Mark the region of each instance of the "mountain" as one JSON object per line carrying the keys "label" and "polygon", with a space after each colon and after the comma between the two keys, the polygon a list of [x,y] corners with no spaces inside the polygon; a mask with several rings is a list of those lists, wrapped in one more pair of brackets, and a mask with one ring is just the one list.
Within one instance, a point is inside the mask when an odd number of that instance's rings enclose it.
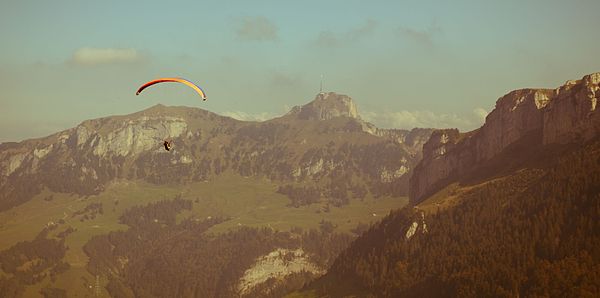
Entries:
{"label": "mountain", "polygon": [[487,117],[484,126],[471,132],[461,133],[454,129],[436,130],[424,146],[423,160],[415,167],[410,184],[410,206],[392,212],[364,233],[339,255],[327,273],[295,296],[318,297],[516,297],[596,297],[600,291],[600,120],[596,105],[599,95],[600,74],[591,74],[553,90],[531,89],[513,91],[498,100],[496,107]]}
{"label": "mountain", "polygon": [[318,94],[315,100],[303,106],[295,106],[285,117],[307,120],[327,120],[338,117],[347,117],[357,119],[359,119],[356,105],[349,96],[337,94],[333,92],[323,92]]}
{"label": "mountain", "polygon": [[[416,167],[410,182],[410,194],[411,202],[416,204],[446,185],[469,176],[492,175],[514,166],[519,166],[524,160],[533,158],[537,151],[555,144],[562,144],[576,142],[584,142],[596,137],[600,128],[600,113],[596,107],[600,93],[600,72],[584,76],[581,80],[571,81],[556,89],[525,89],[513,91],[498,99],[495,109],[486,117],[485,124],[478,130],[460,134],[456,129],[437,130],[423,147],[424,160]],[[506,154],[511,149],[512,153]]]}
{"label": "mountain", "polygon": [[[312,102],[300,107],[296,107],[285,116],[263,122],[243,122],[195,108],[156,106],[134,114],[85,121],[76,127],[44,138],[0,145],[0,211],[24,203],[45,188],[52,191],[85,195],[99,194],[112,181],[117,179],[142,180],[157,184],[203,181],[228,170],[244,176],[263,176],[281,182],[313,181],[326,197],[338,197],[337,206],[347,203],[345,192],[356,188],[367,189],[377,195],[406,195],[410,171],[419,159],[422,145],[432,131],[428,129],[400,130],[383,130],[361,120],[358,116],[357,109],[350,97],[333,93],[321,93]],[[167,138],[174,139],[175,152],[165,152],[160,143]],[[344,185],[334,187],[335,180],[346,176]]]}
{"label": "mountain", "polygon": [[[254,297],[278,297],[325,273],[337,254],[371,223],[391,210],[407,204],[408,182],[413,168],[421,157],[421,148],[433,129],[380,129],[360,119],[356,106],[349,96],[333,93],[320,93],[308,104],[294,108],[286,115],[263,122],[244,122],[196,108],[157,105],[136,113],[84,121],[75,127],[43,138],[0,144],[0,296],[77,296],[108,295],[121,297],[184,296],[219,297],[243,296]],[[162,143],[166,139],[173,139],[173,149],[165,152]]]}

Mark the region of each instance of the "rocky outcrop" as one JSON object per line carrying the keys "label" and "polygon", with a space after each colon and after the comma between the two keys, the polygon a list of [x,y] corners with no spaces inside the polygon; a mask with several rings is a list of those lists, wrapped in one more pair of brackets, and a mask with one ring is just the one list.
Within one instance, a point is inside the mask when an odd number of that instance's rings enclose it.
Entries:
{"label": "rocky outcrop", "polygon": [[328,120],[337,117],[347,117],[359,119],[356,105],[349,96],[332,92],[323,92],[318,94],[314,100],[306,105],[294,107],[287,115],[296,117],[303,120]]}
{"label": "rocky outcrop", "polygon": [[481,162],[489,159],[496,155],[509,145],[533,131],[542,129],[543,123],[543,117],[544,109],[549,102],[553,95],[552,90],[542,89],[524,89],[511,92],[499,99],[496,104],[495,108],[486,118],[486,122],[480,130],[476,137],[476,162]]}
{"label": "rocky outcrop", "polygon": [[119,156],[135,155],[153,149],[160,149],[155,145],[166,138],[179,138],[187,129],[187,124],[183,118],[179,117],[170,117],[166,116],[158,117],[149,117],[146,116],[120,123],[120,126],[104,135],[96,133],[90,130],[84,125],[80,125],[77,129],[77,144],[81,147],[88,145],[93,146],[93,153],[98,156],[105,156],[108,154]]}
{"label": "rocky outcrop", "polygon": [[[381,170],[380,179],[381,183],[390,183],[400,178],[406,174],[409,170],[406,166],[401,166],[397,169],[393,170],[389,170],[385,167]],[[406,161],[406,159],[403,159],[404,164]]]}
{"label": "rocky outcrop", "polygon": [[378,128],[374,125],[368,122],[361,122],[362,130],[370,134],[380,137],[385,138],[397,143],[401,144],[405,144],[412,152],[416,154],[420,154],[423,146],[430,136],[434,129],[424,128],[415,128],[411,130],[395,129],[384,129]]}
{"label": "rocky outcrop", "polygon": [[416,202],[430,192],[455,179],[463,171],[472,167],[475,162],[474,148],[470,146],[471,144],[471,138],[464,138],[457,129],[446,129],[433,132],[428,142],[423,145],[423,157],[413,170],[413,174],[409,182],[409,197],[412,202]]}
{"label": "rocky outcrop", "polygon": [[286,277],[294,273],[307,272],[311,273],[317,276],[324,274],[325,270],[309,260],[308,256],[301,247],[294,250],[279,248],[267,254],[256,259],[255,263],[248,269],[244,273],[237,286],[238,293],[242,296],[246,295],[255,287],[269,280],[282,280]]}
{"label": "rocky outcrop", "polygon": [[325,162],[321,156],[318,160],[314,161],[311,160],[307,162],[301,163],[297,168],[292,171],[292,176],[296,178],[303,177],[312,177],[324,171],[329,171],[334,169],[337,167],[341,166],[341,164],[337,163],[330,159]]}
{"label": "rocky outcrop", "polygon": [[362,120],[359,115],[357,107],[352,98],[347,95],[330,92],[322,92],[317,95],[314,100],[305,105],[293,107],[283,118],[303,120],[312,120],[325,121],[340,117],[345,117],[353,120],[352,125],[348,125],[347,129],[365,132],[378,137],[384,138],[399,144],[404,144],[411,153],[419,156],[423,145],[428,140],[433,129],[425,128],[415,128],[411,130],[397,129],[381,129],[370,123]]}
{"label": "rocky outcrop", "polygon": [[567,143],[579,140],[587,140],[597,136],[600,129],[600,113],[597,106],[600,98],[600,72],[585,76],[583,79],[576,81],[569,81],[563,86],[555,90],[555,98],[550,103],[546,109],[543,119],[544,129],[543,140],[544,144],[559,143]]}
{"label": "rocky outcrop", "polygon": [[425,213],[421,211],[421,216],[420,221],[418,220],[413,221],[411,225],[408,227],[406,231],[405,236],[406,241],[409,241],[415,234],[419,232],[422,234],[427,234],[428,232],[427,224],[425,220]]}
{"label": "rocky outcrop", "polygon": [[570,81],[556,89],[525,89],[513,91],[498,99],[495,109],[486,117],[485,123],[481,128],[471,132],[462,134],[455,129],[437,130],[423,146],[423,158],[415,168],[409,184],[409,196],[412,203],[416,204],[440,188],[475,170],[483,164],[496,157],[512,145],[525,140],[537,147],[557,143],[583,142],[598,136],[600,132],[600,114],[596,108],[596,104],[600,95],[599,87],[600,73],[585,76],[582,80]]}

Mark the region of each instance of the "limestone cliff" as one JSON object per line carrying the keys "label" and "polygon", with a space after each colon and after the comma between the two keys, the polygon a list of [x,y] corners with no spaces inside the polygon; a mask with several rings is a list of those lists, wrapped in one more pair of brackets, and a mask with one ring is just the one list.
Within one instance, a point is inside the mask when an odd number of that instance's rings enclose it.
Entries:
{"label": "limestone cliff", "polygon": [[567,143],[579,140],[587,140],[597,136],[600,129],[600,113],[597,108],[598,101],[600,98],[600,72],[585,76],[583,79],[576,81],[569,81],[563,86],[555,90],[554,100],[551,101],[546,109],[543,119],[544,130],[543,139],[544,144],[559,143]]}
{"label": "limestone cliff", "polygon": [[409,195],[412,203],[418,203],[437,190],[451,182],[456,181],[461,177],[476,170],[482,165],[496,157],[508,148],[519,142],[528,142],[529,146],[543,146],[558,143],[584,142],[598,136],[600,132],[600,113],[595,109],[599,96],[600,73],[594,73],[576,81],[569,81],[564,85],[556,89],[525,89],[513,91],[498,99],[495,108],[486,118],[485,124],[480,128],[469,133],[461,134],[455,129],[437,130],[423,146],[423,159],[415,168],[409,183]]}

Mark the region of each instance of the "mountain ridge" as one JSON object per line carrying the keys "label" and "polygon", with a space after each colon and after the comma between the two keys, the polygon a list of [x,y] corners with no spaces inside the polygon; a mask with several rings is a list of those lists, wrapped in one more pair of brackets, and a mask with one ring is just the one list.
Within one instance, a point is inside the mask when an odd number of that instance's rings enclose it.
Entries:
{"label": "mountain ridge", "polygon": [[[420,157],[420,148],[432,129],[394,130],[381,130],[359,118],[355,105],[349,96],[328,92],[326,97],[320,94],[304,106],[305,114],[289,113],[285,116],[261,122],[240,121],[199,108],[170,107],[159,104],[131,114],[105,117],[83,121],[75,127],[42,138],[0,145],[0,211],[20,204],[45,188],[55,191],[88,195],[100,193],[110,181],[116,179],[140,179],[157,184],[202,181],[226,171],[232,171],[244,176],[260,175],[285,183],[308,182],[319,185],[323,197],[337,197],[336,205],[347,204],[350,190],[356,187],[365,188],[379,195],[407,195],[408,177],[413,166]],[[346,182],[338,181],[334,177],[354,171],[363,173]],[[174,148],[171,153],[162,149],[162,141],[168,138],[174,141]],[[334,184],[344,185],[337,192],[333,192]],[[369,156],[371,151],[379,152],[380,156]],[[69,183],[62,181],[66,177]]]}
{"label": "mountain ridge", "polygon": [[505,149],[525,138],[535,141],[529,146],[541,147],[553,144],[564,144],[590,140],[600,132],[600,113],[595,105],[600,97],[600,72],[584,76],[581,80],[570,81],[555,89],[521,89],[510,92],[497,100],[495,109],[489,113],[482,127],[471,132],[461,133],[456,129],[444,129],[435,131],[423,146],[423,158],[416,168],[410,182],[410,197],[413,204],[418,203],[442,187],[473,171],[482,165],[491,161]]}

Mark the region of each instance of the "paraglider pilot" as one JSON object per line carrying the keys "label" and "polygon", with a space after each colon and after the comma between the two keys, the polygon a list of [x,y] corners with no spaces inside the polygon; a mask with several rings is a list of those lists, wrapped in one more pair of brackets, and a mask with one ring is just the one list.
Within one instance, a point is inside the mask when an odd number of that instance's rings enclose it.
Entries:
{"label": "paraglider pilot", "polygon": [[170,141],[165,140],[163,143],[164,147],[166,151],[170,151],[170,150],[172,147],[172,140]]}

